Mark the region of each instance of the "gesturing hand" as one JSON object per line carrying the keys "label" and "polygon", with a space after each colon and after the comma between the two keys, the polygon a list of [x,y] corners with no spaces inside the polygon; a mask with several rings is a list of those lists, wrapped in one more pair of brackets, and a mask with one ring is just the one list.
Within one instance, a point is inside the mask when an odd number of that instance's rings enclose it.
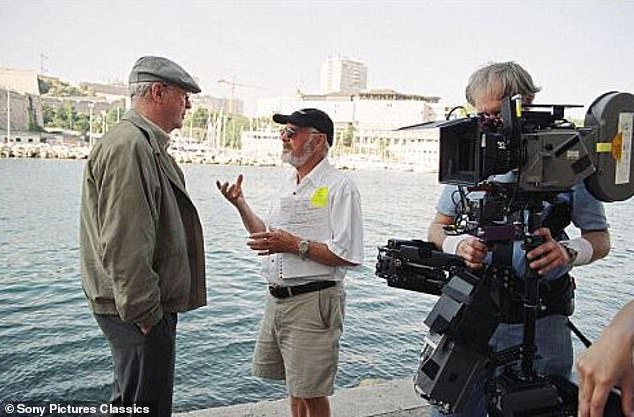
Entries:
{"label": "gesturing hand", "polygon": [[283,230],[279,229],[271,229],[270,231],[254,233],[249,236],[250,240],[246,244],[253,250],[258,251],[258,255],[267,255],[277,253],[296,253],[296,250],[299,240],[298,238]]}
{"label": "gesturing hand", "polygon": [[242,189],[243,175],[239,174],[235,183],[230,185],[229,186],[229,182],[222,183],[218,180],[216,181],[216,185],[219,190],[225,198],[235,206],[237,207],[245,201]]}

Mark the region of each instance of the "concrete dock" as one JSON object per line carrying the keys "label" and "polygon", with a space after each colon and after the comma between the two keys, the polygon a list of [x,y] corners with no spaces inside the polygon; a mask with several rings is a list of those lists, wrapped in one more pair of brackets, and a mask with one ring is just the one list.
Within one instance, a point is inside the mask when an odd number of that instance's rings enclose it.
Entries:
{"label": "concrete dock", "polygon": [[[404,379],[388,381],[381,381],[374,384],[339,390],[330,398],[332,417],[423,417],[428,416],[431,408],[425,401],[414,392],[412,379]],[[174,416],[181,417],[281,417],[290,416],[290,412],[287,399],[273,401],[267,401],[201,410],[178,414]]]}

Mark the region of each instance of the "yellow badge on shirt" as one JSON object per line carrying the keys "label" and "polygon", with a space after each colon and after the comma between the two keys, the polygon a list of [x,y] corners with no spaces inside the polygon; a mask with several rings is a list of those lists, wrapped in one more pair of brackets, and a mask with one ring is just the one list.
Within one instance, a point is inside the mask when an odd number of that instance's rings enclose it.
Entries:
{"label": "yellow badge on shirt", "polygon": [[311,207],[315,207],[320,208],[327,207],[328,203],[328,191],[329,193],[328,187],[318,187],[315,192],[311,198]]}

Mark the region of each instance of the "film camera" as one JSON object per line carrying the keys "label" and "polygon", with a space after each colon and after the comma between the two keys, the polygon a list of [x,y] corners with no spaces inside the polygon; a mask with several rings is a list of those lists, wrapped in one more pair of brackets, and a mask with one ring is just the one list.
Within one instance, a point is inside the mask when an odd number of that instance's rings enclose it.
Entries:
{"label": "film camera", "polygon": [[[565,105],[522,105],[521,97],[508,97],[503,100],[500,118],[471,117],[406,127],[402,129],[439,128],[439,183],[459,185],[460,194],[456,224],[445,230],[449,234],[473,234],[492,246],[511,245],[520,239],[526,252],[542,243],[532,232],[543,225],[562,232],[568,222],[560,213],[544,213],[544,202],[554,203],[558,194],[569,191],[582,180],[591,195],[604,202],[625,200],[634,195],[632,141],[634,118],[634,95],[611,91],[593,102],[587,111],[583,127],[578,127],[564,118]],[[433,244],[419,240],[389,239],[387,245],[379,248],[376,273],[391,286],[440,296],[425,320],[428,330],[414,383],[419,394],[444,412],[465,412],[472,390],[481,383],[487,395],[487,409],[490,416],[577,416],[577,387],[565,378],[538,374],[535,370],[535,323],[546,302],[540,298],[540,284],[536,272],[527,267],[521,285],[519,322],[523,324],[523,339],[520,345],[494,353],[488,343],[499,323],[518,312],[510,311],[512,292],[504,290],[514,283],[512,268],[489,265],[479,270],[469,269],[459,257],[438,251]],[[612,392],[605,410],[607,416],[622,416],[618,395]],[[480,198],[466,200],[464,188],[469,193],[479,193]],[[483,375],[491,376],[482,382]]]}

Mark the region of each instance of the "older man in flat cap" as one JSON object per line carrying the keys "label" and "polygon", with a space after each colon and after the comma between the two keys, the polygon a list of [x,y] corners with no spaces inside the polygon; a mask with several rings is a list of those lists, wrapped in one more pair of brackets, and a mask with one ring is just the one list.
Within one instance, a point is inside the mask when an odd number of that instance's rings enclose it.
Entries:
{"label": "older man in flat cap", "polygon": [[110,344],[114,369],[112,401],[116,406],[143,403],[152,407],[152,415],[171,416],[175,357],[175,335],[178,313],[194,309],[206,304],[205,268],[202,229],[197,211],[186,190],[183,173],[166,151],[172,129],[181,128],[186,111],[192,107],[188,95],[201,91],[195,80],[180,66],[166,58],[145,55],[134,64],[129,79],[132,108],[93,148],[86,163],[82,185],[80,241],[82,286],[94,317]]}
{"label": "older man in flat cap", "polygon": [[339,342],[343,329],[345,297],[343,282],[347,269],[362,263],[363,251],[363,233],[360,194],[353,182],[329,163],[327,155],[334,136],[333,122],[327,114],[318,109],[308,108],[296,111],[289,115],[275,114],[272,120],[285,126],[279,135],[282,141],[282,160],[293,166],[276,193],[272,196],[268,216],[262,219],[248,205],[242,191],[243,176],[239,175],[235,184],[217,182],[218,189],[237,209],[250,236],[249,246],[263,257],[262,273],[268,284],[265,310],[253,358],[253,374],[260,377],[285,380],[290,398],[291,413],[295,417],[328,417],[330,413],[328,397],[333,391],[338,362]]}

